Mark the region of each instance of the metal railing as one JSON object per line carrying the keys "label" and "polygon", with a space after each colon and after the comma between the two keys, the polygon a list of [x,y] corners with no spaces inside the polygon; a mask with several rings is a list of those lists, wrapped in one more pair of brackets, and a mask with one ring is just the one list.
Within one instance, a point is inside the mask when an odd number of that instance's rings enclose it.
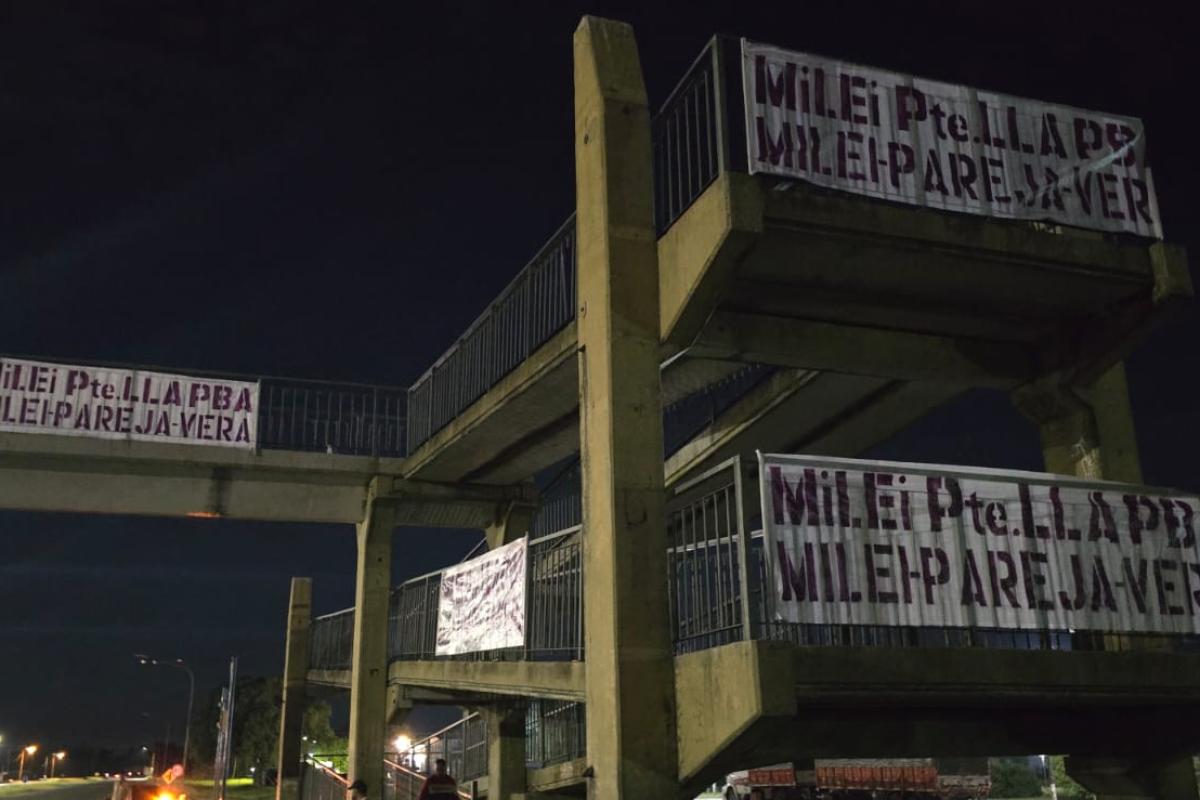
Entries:
{"label": "metal railing", "polygon": [[353,638],[355,609],[354,607],[313,619],[310,629],[309,652],[309,670],[343,670],[350,669],[353,661]]}
{"label": "metal railing", "polygon": [[411,787],[418,789],[424,777],[433,771],[436,761],[443,758],[447,763],[447,773],[455,779],[459,786],[459,795],[466,797],[472,797],[471,783],[488,775],[488,738],[486,721],[478,714],[471,714],[413,743],[407,750],[396,753],[394,759],[385,759],[385,771],[390,774],[385,779],[389,784],[396,800],[408,800],[417,796]]}
{"label": "metal railing", "polygon": [[408,396],[406,389],[264,378],[260,390],[258,432],[260,448],[388,457],[404,457],[407,453],[406,423]]}
{"label": "metal railing", "polygon": [[408,446],[413,452],[575,318],[576,284],[575,219],[573,214],[467,330],[409,390]]}
{"label": "metal railing", "polygon": [[583,658],[582,613],[582,554],[578,526],[530,541],[528,547],[526,602],[526,637],[524,647],[452,656],[437,656],[436,637],[441,570],[411,579],[393,589],[389,617],[389,659],[394,660],[425,660],[439,658],[467,660],[578,660]]}
{"label": "metal railing", "polygon": [[534,698],[528,702],[525,729],[526,763],[529,768],[540,768],[571,761],[586,756],[586,726],[585,705],[581,703],[540,698]]}
{"label": "metal railing", "polygon": [[739,124],[731,122],[730,110],[740,108],[741,98],[740,70],[726,68],[728,64],[737,64],[740,57],[736,40],[714,36],[669,96],[652,121],[655,223],[661,236],[724,170],[744,168],[744,133]]}
{"label": "metal railing", "polygon": [[346,777],[334,769],[332,758],[345,759],[344,753],[336,756],[318,755],[306,756],[301,764],[298,789],[298,797],[302,800],[345,800],[346,791],[348,784]]}

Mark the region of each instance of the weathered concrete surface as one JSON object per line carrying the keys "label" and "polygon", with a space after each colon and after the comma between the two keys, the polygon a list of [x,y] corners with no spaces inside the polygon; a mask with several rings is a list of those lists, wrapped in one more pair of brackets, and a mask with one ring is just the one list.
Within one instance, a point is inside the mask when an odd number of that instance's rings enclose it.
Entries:
{"label": "weathered concrete surface", "polygon": [[[578,407],[576,349],[576,322],[571,322],[445,427],[436,433],[405,461],[404,476],[437,481],[470,480],[487,483],[510,483],[526,479],[541,466],[553,463],[574,451],[578,441],[559,432],[564,417],[573,417]],[[568,449],[559,454],[553,443],[566,441]]]}
{"label": "weathered concrete surface", "polygon": [[686,786],[708,784],[710,778],[731,770],[732,766],[720,759],[738,740],[752,734],[755,726],[765,717],[775,716],[792,717],[796,711],[796,694],[786,689],[793,684],[791,654],[784,648],[771,647],[761,642],[740,642],[676,657],[676,707],[678,711],[678,749],[680,781]]}
{"label": "weathered concrete surface", "polygon": [[383,763],[388,712],[387,697],[387,671],[388,619],[391,584],[392,540],[395,518],[394,507],[387,499],[379,499],[377,483],[373,483],[368,498],[366,514],[357,527],[357,560],[353,656],[350,687],[349,781],[364,779],[368,786],[383,786]]}
{"label": "weathered concrete surface", "polygon": [[309,656],[309,636],[311,625],[311,578],[295,577],[291,582],[280,717],[280,729],[277,762],[278,778],[276,800],[295,800],[301,755],[301,741],[304,715],[307,704],[306,684]]}
{"label": "weathered concrete surface", "polygon": [[[436,661],[394,661],[389,667],[389,683],[433,689],[469,696],[536,696],[569,701],[582,701],[585,697],[585,662],[464,661],[440,660]],[[320,675],[311,676],[310,681],[322,678],[333,685],[344,685],[343,673],[324,673]]]}
{"label": "weathered concrete surface", "polygon": [[670,797],[677,793],[672,642],[667,617],[666,554],[661,539],[665,526],[662,445],[657,247],[654,226],[649,112],[633,31],[628,25],[585,16],[574,34],[574,63],[581,430],[584,526],[588,533],[584,550],[588,760],[596,772],[588,795],[603,800]]}
{"label": "weathered concrete surface", "polygon": [[525,763],[525,728],[526,716],[522,703],[495,704],[479,710],[487,726],[488,740],[488,796],[494,800],[511,800],[524,794],[527,786],[527,769]]}
{"label": "weathered concrete surface", "polygon": [[531,769],[527,770],[527,785],[530,797],[567,796],[567,790],[573,788],[580,789],[586,780],[587,758],[582,758],[543,768]]}
{"label": "weathered concrete surface", "polygon": [[660,339],[680,347],[688,346],[701,330],[708,315],[717,304],[740,264],[763,231],[762,196],[756,180],[747,175],[725,172],[720,175],[658,241],[660,322]]}

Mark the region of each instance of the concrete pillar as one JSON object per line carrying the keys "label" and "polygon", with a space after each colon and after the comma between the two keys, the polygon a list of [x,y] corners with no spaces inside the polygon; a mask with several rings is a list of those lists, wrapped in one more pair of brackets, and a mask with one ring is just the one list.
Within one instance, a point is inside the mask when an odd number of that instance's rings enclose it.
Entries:
{"label": "concrete pillar", "polygon": [[535,509],[531,504],[513,501],[502,508],[496,520],[484,531],[490,550],[512,542],[526,535]]}
{"label": "concrete pillar", "polygon": [[480,712],[486,723],[488,736],[488,797],[492,800],[511,800],[523,797],[527,789],[525,753],[525,707],[523,703],[504,703],[481,708]]}
{"label": "concrete pillar", "polygon": [[[1018,389],[1012,397],[1017,408],[1038,425],[1042,442],[1045,470],[1051,473],[1139,484],[1143,481],[1123,361],[1118,362],[1089,385],[1077,387],[1035,384]],[[1093,633],[1080,633],[1072,638],[1078,645],[1096,646],[1097,640],[1104,650],[1141,649],[1144,645],[1111,635],[1103,635],[1098,641]]]}
{"label": "concrete pillar", "polygon": [[1071,387],[1055,384],[1035,384],[1018,389],[1012,397],[1017,408],[1039,426],[1046,472],[1083,477],[1141,483],[1142,476],[1123,361],[1119,362],[1088,386]]}
{"label": "concrete pillar", "polygon": [[634,34],[626,24],[585,16],[574,36],[580,390],[584,536],[586,685],[588,760],[595,774],[588,792],[604,800],[675,797],[678,793],[674,698],[674,663],[668,617],[661,408],[657,245],[652,212],[652,172],[649,113]]}
{"label": "concrete pillar", "polygon": [[393,506],[377,498],[374,482],[369,493],[364,520],[357,525],[357,546],[356,605],[351,682],[349,747],[349,779],[366,781],[371,796],[380,796],[383,778],[383,760],[388,715],[387,692],[387,653],[389,600],[391,580],[392,537],[396,516]]}
{"label": "concrete pillar", "polygon": [[306,707],[306,682],[309,665],[309,640],[311,624],[311,578],[293,577],[291,586],[283,679],[281,716],[277,768],[276,800],[294,800],[297,796],[297,784],[300,766],[303,720]]}
{"label": "concrete pillar", "polygon": [[1192,755],[1183,755],[1154,760],[1123,758],[1068,757],[1065,761],[1066,771],[1072,778],[1097,796],[1097,800],[1131,800],[1143,798],[1158,800],[1197,800],[1199,795]]}

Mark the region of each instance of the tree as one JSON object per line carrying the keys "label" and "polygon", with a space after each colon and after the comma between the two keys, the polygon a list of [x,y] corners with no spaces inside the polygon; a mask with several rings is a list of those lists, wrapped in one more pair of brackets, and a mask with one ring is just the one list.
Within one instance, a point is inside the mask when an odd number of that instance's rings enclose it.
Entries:
{"label": "tree", "polygon": [[1071,778],[1067,773],[1065,767],[1065,760],[1063,756],[1050,756],[1051,770],[1054,777],[1057,792],[1060,800],[1095,800],[1095,796]]}
{"label": "tree", "polygon": [[[252,766],[259,775],[276,764],[282,700],[281,679],[276,676],[239,678],[236,691],[232,753],[239,774],[248,775]],[[335,734],[330,724],[331,709],[325,701],[311,701],[306,707],[302,726],[307,748],[311,752],[336,753],[345,752],[346,742]],[[192,753],[197,761],[211,763],[215,757],[220,695],[220,689],[213,691],[201,709],[192,732]]]}
{"label": "tree", "polygon": [[989,768],[992,785],[991,798],[1038,798],[1042,793],[1041,779],[1024,761],[997,758],[990,761]]}

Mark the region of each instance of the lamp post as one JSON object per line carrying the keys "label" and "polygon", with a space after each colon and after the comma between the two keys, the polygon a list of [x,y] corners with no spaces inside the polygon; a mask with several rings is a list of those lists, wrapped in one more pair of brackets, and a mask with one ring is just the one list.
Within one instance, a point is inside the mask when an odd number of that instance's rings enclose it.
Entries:
{"label": "lamp post", "polygon": [[19,768],[17,781],[20,783],[23,777],[23,772],[26,756],[32,756],[38,751],[38,745],[32,744],[27,746],[20,751],[19,762]]}
{"label": "lamp post", "polygon": [[64,751],[60,751],[53,754],[53,757],[50,762],[50,778],[54,777],[55,768],[57,763],[62,761],[66,756],[68,754]]}
{"label": "lamp post", "polygon": [[190,741],[190,731],[194,700],[195,682],[194,672],[180,659],[166,660],[158,659],[142,654],[135,654],[134,657],[143,665],[175,667],[184,671],[189,679],[189,695],[185,728],[185,735],[182,761],[185,771],[187,770]]}

